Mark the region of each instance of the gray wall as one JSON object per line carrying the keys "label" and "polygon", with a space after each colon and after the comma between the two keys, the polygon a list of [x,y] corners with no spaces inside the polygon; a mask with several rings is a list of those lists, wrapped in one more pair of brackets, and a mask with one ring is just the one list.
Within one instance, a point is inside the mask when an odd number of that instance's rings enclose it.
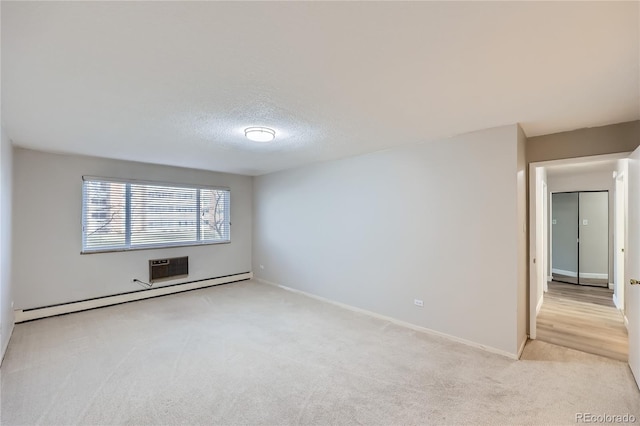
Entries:
{"label": "gray wall", "polygon": [[[53,154],[16,148],[14,152],[14,219],[13,260],[15,309],[25,309],[110,295],[142,289],[131,281],[135,277],[144,280],[148,278],[148,259],[186,255],[190,256],[190,272],[188,280],[202,279],[251,271],[252,219],[252,177],[89,157]],[[226,186],[231,188],[231,233],[232,243],[228,244],[81,255],[81,208],[83,175],[140,179],[155,181]],[[175,283],[170,281],[163,285]]]}
{"label": "gray wall", "polygon": [[640,120],[606,126],[589,128],[547,135],[527,138],[527,159],[529,163],[533,162],[589,156],[622,152],[630,152],[640,145]]}
{"label": "gray wall", "polygon": [[[526,250],[525,235],[524,193],[518,198],[519,189],[524,190],[524,158],[517,159],[518,137],[516,124],[472,133],[436,142],[419,144],[257,177],[254,182],[254,272],[259,278],[398,319],[516,355],[526,325],[517,324],[527,315],[518,311],[519,283],[526,287],[526,274],[519,270],[519,252]],[[414,306],[414,299],[422,299],[425,307]],[[518,166],[522,182],[518,185]]]}
{"label": "gray wall", "polygon": [[2,359],[10,338],[14,323],[13,311],[11,307],[11,302],[13,301],[12,282],[11,254],[12,228],[12,182],[13,152],[11,143],[3,129],[0,128],[0,324],[0,360]]}

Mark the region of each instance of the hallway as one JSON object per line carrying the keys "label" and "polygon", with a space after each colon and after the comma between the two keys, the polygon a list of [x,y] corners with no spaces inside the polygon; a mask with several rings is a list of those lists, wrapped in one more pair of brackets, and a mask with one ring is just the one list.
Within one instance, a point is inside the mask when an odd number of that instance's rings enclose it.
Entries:
{"label": "hallway", "polygon": [[537,317],[537,339],[551,343],[619,360],[626,361],[628,357],[628,337],[622,314],[614,305],[612,299],[613,291],[607,288],[601,288],[561,283],[552,281],[549,285],[549,291],[545,294],[543,304]]}

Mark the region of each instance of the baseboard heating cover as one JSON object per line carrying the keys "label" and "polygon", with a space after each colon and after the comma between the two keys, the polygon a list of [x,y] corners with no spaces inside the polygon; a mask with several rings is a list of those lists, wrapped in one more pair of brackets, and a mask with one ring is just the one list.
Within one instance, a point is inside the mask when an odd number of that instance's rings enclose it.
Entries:
{"label": "baseboard heating cover", "polygon": [[200,280],[149,289],[80,301],[44,307],[25,310],[15,310],[15,323],[19,323],[42,318],[86,310],[114,305],[133,301],[140,300],[207,287],[251,279],[253,278],[253,272],[246,272],[227,276]]}

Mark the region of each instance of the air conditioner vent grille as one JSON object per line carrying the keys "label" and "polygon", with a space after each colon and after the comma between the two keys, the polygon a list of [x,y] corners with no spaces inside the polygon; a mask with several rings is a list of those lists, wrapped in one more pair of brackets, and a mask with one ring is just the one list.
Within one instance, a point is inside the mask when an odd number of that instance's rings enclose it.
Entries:
{"label": "air conditioner vent grille", "polygon": [[154,282],[188,276],[188,257],[180,257],[164,259],[157,259],[149,260],[149,281]]}

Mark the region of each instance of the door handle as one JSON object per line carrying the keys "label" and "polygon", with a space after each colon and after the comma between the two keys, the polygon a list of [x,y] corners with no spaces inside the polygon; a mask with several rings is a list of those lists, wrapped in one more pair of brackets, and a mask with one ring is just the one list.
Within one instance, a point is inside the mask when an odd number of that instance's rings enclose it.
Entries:
{"label": "door handle", "polygon": [[630,284],[633,285],[640,285],[640,280],[632,279],[630,279]]}

